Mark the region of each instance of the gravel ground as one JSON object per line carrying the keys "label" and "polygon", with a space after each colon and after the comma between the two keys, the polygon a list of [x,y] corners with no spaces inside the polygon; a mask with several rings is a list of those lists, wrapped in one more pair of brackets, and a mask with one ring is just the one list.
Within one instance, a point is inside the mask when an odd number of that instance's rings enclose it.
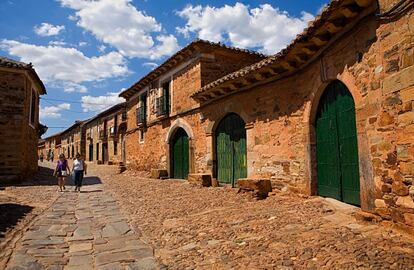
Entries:
{"label": "gravel ground", "polygon": [[170,180],[157,180],[140,177],[131,172],[118,175],[100,172],[103,182],[119,201],[124,212],[128,215],[135,229],[140,230],[144,237],[154,246],[157,260],[168,269],[414,269],[414,240],[388,228],[371,223],[359,222],[349,214],[336,210],[324,199],[317,197],[307,198],[292,194],[277,193],[262,201],[256,201],[248,194],[238,194],[236,189],[226,188],[203,188],[191,186],[186,181]]}

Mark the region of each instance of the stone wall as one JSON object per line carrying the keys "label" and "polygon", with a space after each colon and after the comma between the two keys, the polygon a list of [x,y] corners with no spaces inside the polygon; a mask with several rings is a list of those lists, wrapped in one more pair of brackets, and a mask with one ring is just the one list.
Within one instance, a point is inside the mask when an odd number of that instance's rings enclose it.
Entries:
{"label": "stone wall", "polygon": [[[238,50],[233,50],[221,48],[216,50],[212,48],[193,56],[185,58],[176,67],[161,74],[158,79],[155,79],[153,84],[146,87],[140,93],[147,93],[147,127],[137,127],[136,118],[136,111],[139,101],[138,94],[127,101],[127,124],[128,130],[126,134],[126,147],[127,165],[131,168],[148,171],[152,168],[169,168],[169,147],[167,137],[173,133],[176,129],[169,129],[175,120],[180,118],[188,122],[191,128],[199,129],[198,135],[192,143],[194,146],[194,158],[201,161],[196,161],[190,166],[192,170],[199,170],[199,168],[206,168],[206,164],[207,160],[204,155],[205,141],[199,134],[203,134],[199,114],[191,115],[197,112],[191,112],[199,107],[196,101],[190,97],[192,94],[205,84],[209,82],[245,66],[260,60],[262,56]],[[165,79],[170,77],[173,78],[170,87],[171,111],[168,118],[162,117],[163,119],[157,117],[155,107],[155,100],[161,90],[155,87],[159,84],[160,88]]]}
{"label": "stone wall", "polygon": [[[355,103],[358,140],[358,149],[361,191],[361,206],[363,210],[380,214],[385,219],[391,219],[399,223],[414,227],[414,190],[413,186],[414,170],[414,38],[414,15],[411,11],[398,19],[387,21],[380,21],[374,15],[368,16],[332,44],[315,60],[294,75],[240,92],[196,109],[190,113],[163,120],[149,126],[144,133],[144,143],[140,143],[138,129],[131,128],[127,138],[128,166],[140,170],[149,170],[153,168],[169,168],[169,150],[168,139],[177,127],[184,127],[191,132],[190,151],[190,172],[205,172],[215,174],[213,167],[215,157],[214,148],[214,130],[221,119],[230,112],[237,113],[246,121],[248,175],[252,176],[261,174],[271,178],[274,186],[281,187],[308,194],[317,194],[317,184],[315,134],[315,121],[319,100],[323,92],[330,82],[338,80],[344,83],[352,95]],[[135,105],[128,105],[128,127],[135,127],[132,110]]]}
{"label": "stone wall", "polygon": [[[39,118],[38,117],[39,112],[38,107],[39,102],[38,93],[24,72],[2,69],[0,72],[0,123],[1,127],[0,136],[0,182],[11,180],[17,180],[34,174],[37,170],[37,149],[38,135],[37,131]],[[35,93],[35,112],[34,122],[30,124],[30,106],[33,90]]]}
{"label": "stone wall", "polygon": [[[261,173],[271,176],[274,185],[285,186],[310,194],[316,194],[315,146],[314,121],[319,98],[329,82],[338,79],[347,86],[355,101],[357,125],[362,209],[378,213],[384,218],[413,226],[414,202],[413,178],[414,174],[414,132],[414,114],[413,110],[414,90],[413,42],[414,16],[412,12],[397,20],[390,22],[378,22],[373,15],[365,20],[325,51],[323,57],[292,77],[249,90],[215,102],[202,108],[203,115],[207,118],[208,126],[214,127],[216,121],[223,115],[230,112],[237,112],[247,122],[248,171],[249,175]],[[205,153],[214,159],[214,153]],[[211,127],[208,132],[215,130]]]}

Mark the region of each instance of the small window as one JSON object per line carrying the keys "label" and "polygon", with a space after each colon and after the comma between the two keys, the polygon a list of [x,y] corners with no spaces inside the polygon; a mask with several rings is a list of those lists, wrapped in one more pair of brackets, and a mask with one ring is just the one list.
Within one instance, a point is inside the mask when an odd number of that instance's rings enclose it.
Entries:
{"label": "small window", "polygon": [[34,90],[32,90],[30,106],[30,124],[34,125],[35,124],[36,116],[36,102],[37,100],[36,95]]}

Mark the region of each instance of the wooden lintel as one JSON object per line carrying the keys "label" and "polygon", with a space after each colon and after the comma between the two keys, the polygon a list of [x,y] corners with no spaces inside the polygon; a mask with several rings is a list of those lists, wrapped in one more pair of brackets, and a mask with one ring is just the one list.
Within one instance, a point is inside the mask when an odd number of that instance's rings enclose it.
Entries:
{"label": "wooden lintel", "polygon": [[355,0],[355,2],[359,5],[357,6],[363,7],[367,7],[374,1],[372,0]]}

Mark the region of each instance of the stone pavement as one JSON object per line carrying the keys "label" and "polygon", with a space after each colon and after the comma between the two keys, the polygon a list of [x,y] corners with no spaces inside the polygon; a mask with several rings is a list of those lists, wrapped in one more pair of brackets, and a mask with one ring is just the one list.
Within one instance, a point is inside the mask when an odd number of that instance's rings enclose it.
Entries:
{"label": "stone pavement", "polygon": [[73,187],[67,187],[70,191],[62,193],[50,207],[34,220],[17,244],[6,268],[12,270],[35,269],[61,269],[65,270],[102,269],[114,270],[119,269],[157,269],[158,267],[153,256],[153,249],[141,240],[139,233],[133,231],[111,195],[104,191],[102,184],[84,186],[81,193],[72,192]]}

